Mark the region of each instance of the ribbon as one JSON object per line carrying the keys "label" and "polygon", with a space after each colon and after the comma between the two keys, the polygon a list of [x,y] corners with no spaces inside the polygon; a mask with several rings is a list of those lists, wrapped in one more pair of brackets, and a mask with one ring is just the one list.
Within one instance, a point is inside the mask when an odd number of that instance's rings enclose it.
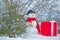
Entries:
{"label": "ribbon", "polygon": [[55,35],[53,34],[54,32],[54,22],[56,21],[50,21],[51,23],[51,36]]}

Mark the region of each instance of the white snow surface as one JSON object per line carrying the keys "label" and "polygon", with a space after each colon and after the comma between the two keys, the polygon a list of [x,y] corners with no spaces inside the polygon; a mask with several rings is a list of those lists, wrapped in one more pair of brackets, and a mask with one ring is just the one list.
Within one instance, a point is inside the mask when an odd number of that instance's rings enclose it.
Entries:
{"label": "white snow surface", "polygon": [[0,37],[0,40],[60,40],[60,34],[57,35],[59,36],[53,37],[54,36],[50,37],[45,36],[34,34],[36,35],[34,35],[29,38],[24,38],[18,37],[14,38],[4,37]]}

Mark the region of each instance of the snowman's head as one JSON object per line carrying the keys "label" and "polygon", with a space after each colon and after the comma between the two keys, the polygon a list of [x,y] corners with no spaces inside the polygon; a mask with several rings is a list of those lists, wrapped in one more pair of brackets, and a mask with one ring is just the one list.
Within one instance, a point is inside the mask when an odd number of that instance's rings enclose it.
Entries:
{"label": "snowman's head", "polygon": [[29,10],[27,14],[29,18],[34,18],[35,16],[35,12],[31,10]]}

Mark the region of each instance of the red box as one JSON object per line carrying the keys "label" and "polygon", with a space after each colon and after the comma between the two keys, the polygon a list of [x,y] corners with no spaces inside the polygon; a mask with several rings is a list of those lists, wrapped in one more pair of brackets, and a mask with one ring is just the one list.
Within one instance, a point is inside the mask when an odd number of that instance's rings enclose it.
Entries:
{"label": "red box", "polygon": [[43,21],[43,23],[42,21],[40,27],[41,25],[41,34],[47,36],[57,36],[58,30],[57,31],[58,23],[55,21],[49,21],[51,22],[47,21]]}

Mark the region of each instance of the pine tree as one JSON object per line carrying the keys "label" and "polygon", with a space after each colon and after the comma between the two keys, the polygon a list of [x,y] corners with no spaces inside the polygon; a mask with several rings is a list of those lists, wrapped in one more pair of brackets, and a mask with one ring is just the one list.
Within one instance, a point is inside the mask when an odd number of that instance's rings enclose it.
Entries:
{"label": "pine tree", "polygon": [[2,15],[1,24],[0,35],[3,36],[5,35],[6,37],[6,35],[10,37],[16,37],[16,35],[20,35],[20,34],[24,33],[25,29],[25,24],[23,23],[24,19],[24,13],[23,15],[19,15],[17,11],[19,6],[17,5],[17,1],[14,5],[12,2],[12,0],[8,1],[10,0],[3,0],[4,4],[5,2],[5,6],[4,10],[1,11],[3,11]]}

